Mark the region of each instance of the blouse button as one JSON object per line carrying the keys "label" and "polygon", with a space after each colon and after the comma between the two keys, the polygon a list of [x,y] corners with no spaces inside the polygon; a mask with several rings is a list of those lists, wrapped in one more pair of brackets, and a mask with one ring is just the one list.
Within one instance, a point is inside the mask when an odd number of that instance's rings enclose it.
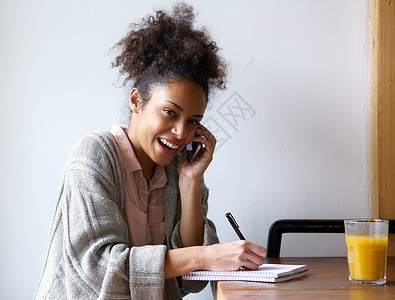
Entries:
{"label": "blouse button", "polygon": [[151,225],[151,229],[154,229],[156,227],[153,225]]}

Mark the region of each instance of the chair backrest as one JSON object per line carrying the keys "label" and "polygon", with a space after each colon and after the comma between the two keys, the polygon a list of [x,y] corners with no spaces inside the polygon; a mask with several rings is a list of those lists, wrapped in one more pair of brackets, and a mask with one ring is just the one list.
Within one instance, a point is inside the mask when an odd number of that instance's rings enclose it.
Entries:
{"label": "chair backrest", "polygon": [[[279,257],[280,253],[282,236],[285,233],[344,233],[344,219],[283,219],[273,222],[269,230],[268,236],[267,247],[267,257]],[[389,233],[395,233],[395,220],[389,220]]]}

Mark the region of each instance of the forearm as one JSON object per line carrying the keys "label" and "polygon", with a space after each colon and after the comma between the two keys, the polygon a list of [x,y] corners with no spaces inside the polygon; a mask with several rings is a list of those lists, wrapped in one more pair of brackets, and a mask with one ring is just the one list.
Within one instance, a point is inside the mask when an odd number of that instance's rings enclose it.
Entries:
{"label": "forearm", "polygon": [[166,252],[165,265],[165,278],[167,279],[183,275],[194,270],[200,269],[202,268],[205,248],[204,246],[197,246],[193,247],[181,248],[169,250]]}
{"label": "forearm", "polygon": [[181,210],[180,233],[183,247],[194,246],[199,246],[203,244],[203,230],[204,218],[202,214],[201,201],[201,186],[199,181],[180,182]]}
{"label": "forearm", "polygon": [[245,267],[254,270],[264,263],[264,257],[266,254],[266,249],[261,246],[243,240],[233,242],[224,244],[216,244],[208,246],[197,246],[167,250],[165,258],[165,279],[176,277],[198,269],[221,271],[226,270],[237,270],[241,267]]}

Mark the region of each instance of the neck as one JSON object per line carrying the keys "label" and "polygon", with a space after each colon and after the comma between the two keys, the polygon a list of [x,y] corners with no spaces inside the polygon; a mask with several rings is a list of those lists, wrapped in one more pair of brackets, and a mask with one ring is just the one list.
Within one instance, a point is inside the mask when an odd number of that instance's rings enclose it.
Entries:
{"label": "neck", "polygon": [[143,176],[146,180],[148,183],[150,181],[153,175],[156,165],[151,159],[145,152],[142,148],[138,141],[137,136],[136,138],[134,131],[130,128],[134,127],[129,125],[129,126],[126,130],[126,134],[133,149],[136,157],[142,169],[143,175]]}
{"label": "neck", "polygon": [[142,165],[139,159],[139,161],[142,168],[143,176],[146,180],[148,184],[152,178],[153,177],[156,166],[156,164],[152,163],[153,164],[143,166],[143,163]]}

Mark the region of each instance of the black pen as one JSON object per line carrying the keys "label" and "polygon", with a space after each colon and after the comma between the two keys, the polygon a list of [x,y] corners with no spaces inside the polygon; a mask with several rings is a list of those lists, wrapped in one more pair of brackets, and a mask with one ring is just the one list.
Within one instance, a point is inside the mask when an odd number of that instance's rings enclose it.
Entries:
{"label": "black pen", "polygon": [[238,236],[241,240],[245,240],[244,236],[243,235],[239,229],[239,227],[236,221],[230,212],[229,212],[225,214],[225,215]]}

